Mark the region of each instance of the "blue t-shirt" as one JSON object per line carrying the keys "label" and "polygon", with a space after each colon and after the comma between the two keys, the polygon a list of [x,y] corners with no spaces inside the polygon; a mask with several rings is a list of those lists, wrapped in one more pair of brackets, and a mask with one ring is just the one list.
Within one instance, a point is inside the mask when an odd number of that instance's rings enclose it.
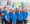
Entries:
{"label": "blue t-shirt", "polygon": [[12,13],[12,21],[16,21],[16,13],[14,16]]}
{"label": "blue t-shirt", "polygon": [[[11,17],[12,16],[12,12],[10,13],[9,11],[9,16]],[[10,17],[10,19],[11,19],[11,18]]]}
{"label": "blue t-shirt", "polygon": [[21,12],[24,16],[24,11],[22,11]]}
{"label": "blue t-shirt", "polygon": [[21,13],[19,14],[18,12],[17,18],[18,16],[18,20],[22,20],[22,18],[23,14]]}
{"label": "blue t-shirt", "polygon": [[24,20],[28,17],[28,13],[24,13]]}
{"label": "blue t-shirt", "polygon": [[[4,11],[5,10],[1,11],[1,14],[6,14],[6,10]],[[2,19],[5,19],[5,15],[2,15]]]}
{"label": "blue t-shirt", "polygon": [[[7,16],[8,21],[10,21],[10,17],[9,14],[4,15]],[[6,19],[6,21],[7,21],[7,20]]]}
{"label": "blue t-shirt", "polygon": [[15,12],[16,16],[18,15],[18,12]]}

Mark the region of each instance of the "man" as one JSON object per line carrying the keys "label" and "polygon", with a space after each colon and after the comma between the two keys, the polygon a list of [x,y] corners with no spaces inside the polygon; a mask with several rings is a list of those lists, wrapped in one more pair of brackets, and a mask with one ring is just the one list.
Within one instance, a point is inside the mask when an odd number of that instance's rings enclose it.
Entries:
{"label": "man", "polygon": [[24,13],[24,7],[22,7],[22,11],[20,12]]}
{"label": "man", "polygon": [[16,24],[16,18],[17,18],[14,10],[11,18],[12,18],[12,24]]}
{"label": "man", "polygon": [[[10,17],[13,15],[12,14],[12,10],[11,8],[9,13]],[[12,24],[12,19],[10,18],[10,24]]]}
{"label": "man", "polygon": [[[17,17],[18,13],[18,8],[16,8],[16,13],[15,11]],[[18,24],[18,19],[16,19],[16,24]]]}
{"label": "man", "polygon": [[5,6],[1,12],[2,16],[2,24],[3,24],[4,20],[5,22],[5,19],[6,9],[5,11],[6,7]]}
{"label": "man", "polygon": [[[24,7],[22,7],[22,9],[21,13],[23,14],[23,19],[24,17]],[[23,22],[24,22],[24,21],[23,20]]]}

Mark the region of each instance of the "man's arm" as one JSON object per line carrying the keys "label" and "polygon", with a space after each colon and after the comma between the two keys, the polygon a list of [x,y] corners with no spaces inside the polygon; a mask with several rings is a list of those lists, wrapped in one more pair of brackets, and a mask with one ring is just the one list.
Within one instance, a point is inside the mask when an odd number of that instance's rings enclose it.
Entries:
{"label": "man's arm", "polygon": [[6,15],[4,14],[2,13],[2,15]]}
{"label": "man's arm", "polygon": [[5,18],[8,22],[7,16],[5,16]]}

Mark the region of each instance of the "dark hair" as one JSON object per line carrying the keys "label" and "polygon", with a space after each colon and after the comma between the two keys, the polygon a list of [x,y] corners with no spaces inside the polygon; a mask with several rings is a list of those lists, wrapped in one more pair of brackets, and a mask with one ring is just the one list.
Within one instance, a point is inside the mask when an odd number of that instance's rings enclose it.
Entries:
{"label": "dark hair", "polygon": [[14,9],[13,12],[15,11]]}
{"label": "dark hair", "polygon": [[16,13],[18,9],[19,8],[16,8]]}
{"label": "dark hair", "polygon": [[23,6],[22,8],[24,8]]}
{"label": "dark hair", "polygon": [[25,9],[26,11],[27,14],[27,9]]}
{"label": "dark hair", "polygon": [[11,8],[10,10],[12,10]]}
{"label": "dark hair", "polygon": [[4,8],[6,8],[5,6]]}

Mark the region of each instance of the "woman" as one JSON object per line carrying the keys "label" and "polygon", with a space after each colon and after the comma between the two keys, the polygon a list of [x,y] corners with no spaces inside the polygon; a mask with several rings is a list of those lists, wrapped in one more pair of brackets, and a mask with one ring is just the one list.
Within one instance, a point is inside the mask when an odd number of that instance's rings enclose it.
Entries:
{"label": "woman", "polygon": [[28,13],[26,8],[24,11],[24,24],[27,24],[27,21]]}
{"label": "woman", "polygon": [[10,17],[8,13],[9,13],[8,9],[7,12],[5,16],[6,22],[5,24],[8,23],[6,24],[10,24]]}
{"label": "woman", "polygon": [[11,18],[12,18],[12,24],[16,24],[16,15],[14,10]]}
{"label": "woman", "polygon": [[22,22],[23,18],[22,19],[23,15],[19,9],[18,11],[18,16],[17,14],[18,20],[18,24],[23,24],[23,20]]}

